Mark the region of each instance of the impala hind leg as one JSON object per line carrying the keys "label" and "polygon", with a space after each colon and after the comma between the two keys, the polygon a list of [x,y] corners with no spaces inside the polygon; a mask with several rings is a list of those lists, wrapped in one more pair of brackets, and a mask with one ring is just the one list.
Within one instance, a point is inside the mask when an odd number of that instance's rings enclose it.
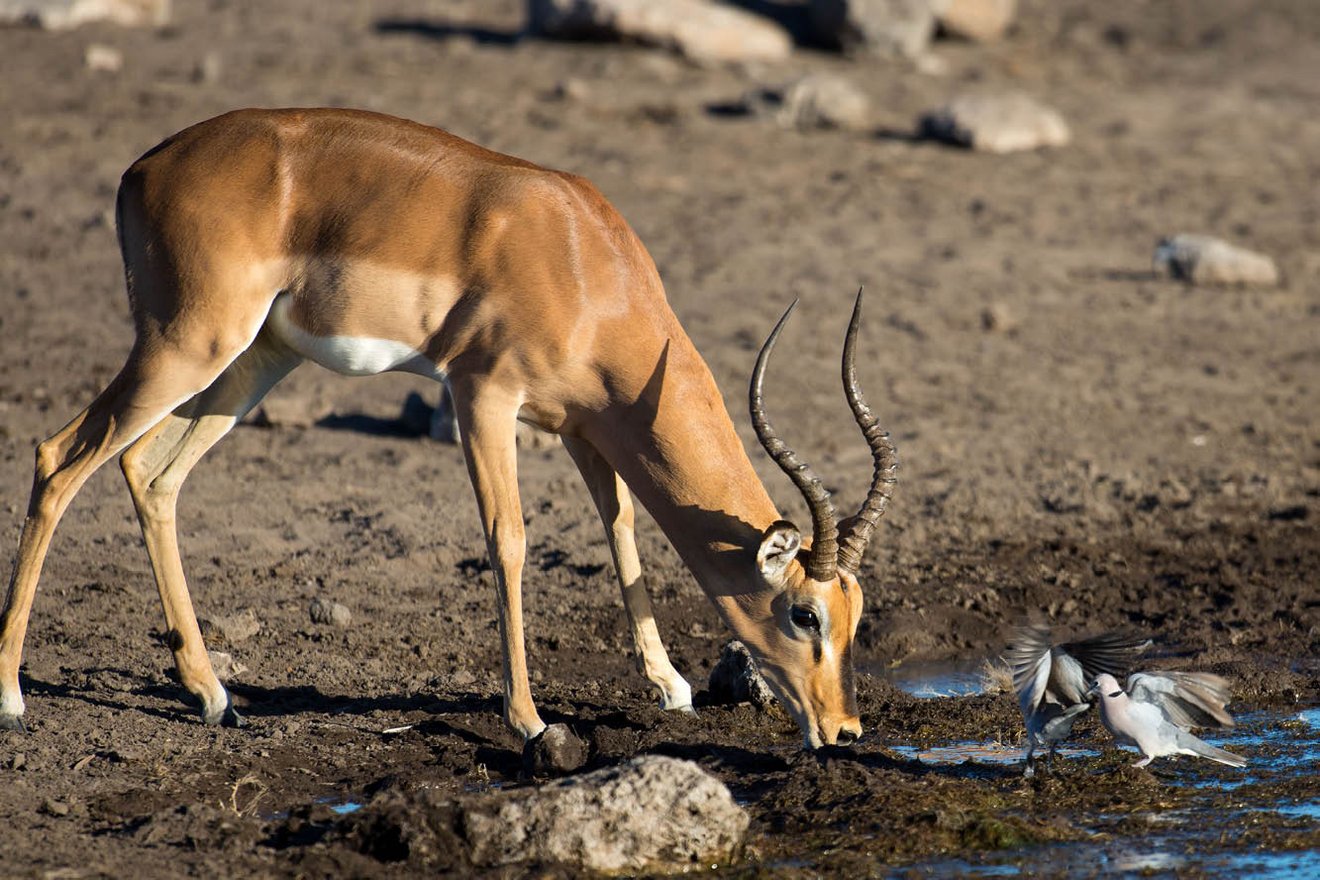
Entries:
{"label": "impala hind leg", "polygon": [[524,527],[517,481],[516,437],[516,416],[519,403],[515,396],[486,389],[479,393],[467,383],[456,383],[452,388],[463,449],[479,509],[498,592],[500,633],[502,641],[504,685],[504,717],[508,726],[528,742],[546,729],[532,701],[527,669],[522,611],[521,578],[526,552]]}
{"label": "impala hind leg", "polygon": [[22,716],[24,708],[19,682],[22,647],[39,577],[55,528],[78,490],[93,472],[172,411],[209,385],[225,364],[197,360],[160,345],[148,355],[136,347],[125,366],[100,396],[61,430],[38,446],[32,493],[0,625],[0,728],[23,729]]}
{"label": "impala hind leg", "polygon": [[583,476],[599,512],[613,559],[641,671],[661,692],[661,708],[668,710],[692,711],[692,692],[689,684],[672,665],[658,632],[650,600],[641,577],[641,568],[634,537],[634,510],[630,491],[622,479],[594,447],[584,440],[565,436],[562,441]]}
{"label": "impala hind leg", "polygon": [[165,615],[168,641],[182,685],[201,702],[201,715],[206,724],[242,725],[229,695],[213,671],[194,612],[179,551],[176,520],[177,498],[184,482],[195,464],[273,387],[297,365],[301,358],[281,345],[261,336],[208,388],[183,409],[166,417],[134,444],[121,457],[121,467],[130,488]]}

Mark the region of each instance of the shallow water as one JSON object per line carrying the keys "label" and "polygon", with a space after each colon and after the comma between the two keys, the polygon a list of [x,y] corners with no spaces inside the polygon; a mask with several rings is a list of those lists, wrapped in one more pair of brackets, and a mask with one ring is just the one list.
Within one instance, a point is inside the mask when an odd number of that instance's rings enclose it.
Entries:
{"label": "shallow water", "polygon": [[920,698],[934,698],[976,695],[986,692],[986,684],[984,675],[985,660],[977,658],[972,660],[904,663],[894,666],[885,665],[866,668],[862,670],[888,681],[903,691]]}
{"label": "shallow water", "polygon": [[[1133,837],[1131,816],[1109,815],[1084,816],[1078,824],[1097,839],[986,854],[975,859],[931,861],[894,870],[892,877],[957,876],[982,877],[1029,876],[1091,877],[1097,874],[1135,874],[1158,877],[1192,875],[1224,878],[1254,877],[1283,879],[1320,877],[1320,850],[1312,845],[1320,817],[1320,707],[1297,712],[1253,712],[1238,718],[1238,727],[1225,735],[1205,737],[1208,741],[1246,756],[1251,763],[1237,774],[1214,763],[1189,759],[1157,759],[1150,769],[1165,783],[1197,793],[1192,807],[1140,815],[1149,831]],[[1021,760],[1021,751],[993,743],[956,742],[923,749],[901,746],[893,750],[931,764],[983,763],[1011,764]],[[1254,840],[1272,840],[1271,849],[1240,842],[1249,828]],[[1094,750],[1072,747],[1072,755],[1096,755]],[[1067,755],[1061,753],[1060,772],[1067,772]]]}

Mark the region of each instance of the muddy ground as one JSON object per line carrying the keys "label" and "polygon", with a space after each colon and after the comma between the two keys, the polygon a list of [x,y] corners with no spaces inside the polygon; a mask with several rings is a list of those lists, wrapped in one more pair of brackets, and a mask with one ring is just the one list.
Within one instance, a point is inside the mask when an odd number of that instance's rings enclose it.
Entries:
{"label": "muddy ground", "polygon": [[[851,506],[862,498],[870,462],[839,394],[837,362],[848,305],[859,283],[870,291],[861,379],[901,448],[901,485],[862,571],[868,601],[856,651],[866,670],[925,659],[993,657],[1009,624],[1033,613],[1075,632],[1122,624],[1152,632],[1163,664],[1218,670],[1236,679],[1239,710],[1272,735],[1244,752],[1259,761],[1293,734],[1298,708],[1315,704],[1320,634],[1320,201],[1320,7],[1305,0],[1152,3],[1026,0],[1011,38],[995,46],[937,43],[938,76],[901,62],[849,61],[806,50],[784,65],[701,69],[648,49],[519,40],[520,2],[245,3],[177,1],[175,23],[160,33],[91,26],[69,33],[0,29],[0,537],[12,553],[24,515],[34,446],[85,405],[119,368],[132,340],[111,211],[119,173],[139,154],[183,126],[237,106],[344,105],[397,113],[595,181],[649,244],[677,313],[711,366],[749,448],[756,446],[741,402],[757,344],[792,297],[803,301],[772,366],[768,403],[779,427]],[[459,449],[429,441],[398,416],[419,380],[389,377],[352,381],[304,366],[271,395],[278,405],[317,416],[315,425],[240,426],[193,475],[181,501],[180,532],[196,605],[204,618],[252,608],[261,632],[226,649],[249,668],[233,687],[251,726],[208,730],[180,700],[145,554],[122,477],[108,466],[89,482],[58,531],[35,606],[23,669],[30,735],[0,734],[0,873],[36,877],[464,873],[463,865],[359,853],[351,822],[330,807],[417,788],[460,794],[518,782],[519,746],[500,724],[493,588]],[[1094,865],[1040,859],[1078,841],[1140,842],[1167,816],[1217,816],[1188,861],[1137,867],[1214,873],[1214,854],[1320,848],[1315,822],[1233,809],[1316,801],[1315,760],[1233,789],[1236,770],[1178,762],[1139,772],[1100,735],[1056,774],[1025,784],[1017,766],[922,764],[902,748],[960,741],[1019,743],[1022,731],[1012,700],[1000,694],[923,702],[868,674],[859,683],[866,737],[858,747],[804,756],[789,720],[748,706],[706,708],[695,718],[663,716],[635,669],[601,531],[568,456],[556,448],[525,451],[520,464],[530,547],[525,606],[535,693],[545,719],[574,723],[600,766],[645,751],[692,757],[729,784],[754,817],[747,858],[722,874],[960,874],[990,856],[1085,876]],[[967,87],[1024,89],[1058,108],[1073,125],[1074,144],[1056,151],[1008,156],[974,154],[910,139],[916,115]],[[874,99],[874,131],[800,133],[711,110],[811,70],[849,75]],[[648,520],[638,535],[670,655],[700,689],[726,637],[717,616]],[[1271,290],[1189,288],[1149,272],[1153,244],[1177,231],[1212,232],[1275,255],[1286,281]],[[805,521],[801,499],[758,450],[753,460],[785,514]],[[319,595],[352,610],[348,628],[312,624],[307,604]],[[122,51],[122,72],[87,71],[83,52],[94,42]]]}

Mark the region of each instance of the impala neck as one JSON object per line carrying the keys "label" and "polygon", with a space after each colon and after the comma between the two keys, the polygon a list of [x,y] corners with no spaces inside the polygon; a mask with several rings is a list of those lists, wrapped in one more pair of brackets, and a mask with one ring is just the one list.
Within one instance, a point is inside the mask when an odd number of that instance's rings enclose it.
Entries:
{"label": "impala neck", "polygon": [[589,429],[591,440],[617,470],[666,535],[707,594],[724,610],[728,601],[743,605],[761,587],[754,560],[765,529],[781,517],[748,460],[708,368],[681,330],[664,347],[645,386],[599,413]]}

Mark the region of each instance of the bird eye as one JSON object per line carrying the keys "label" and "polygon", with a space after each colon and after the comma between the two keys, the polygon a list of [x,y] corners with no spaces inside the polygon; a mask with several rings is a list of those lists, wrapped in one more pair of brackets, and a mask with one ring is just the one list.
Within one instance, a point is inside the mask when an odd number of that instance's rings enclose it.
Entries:
{"label": "bird eye", "polygon": [[793,624],[803,629],[819,633],[820,629],[820,623],[818,618],[814,611],[807,607],[800,605],[793,605],[790,610],[790,618]]}

